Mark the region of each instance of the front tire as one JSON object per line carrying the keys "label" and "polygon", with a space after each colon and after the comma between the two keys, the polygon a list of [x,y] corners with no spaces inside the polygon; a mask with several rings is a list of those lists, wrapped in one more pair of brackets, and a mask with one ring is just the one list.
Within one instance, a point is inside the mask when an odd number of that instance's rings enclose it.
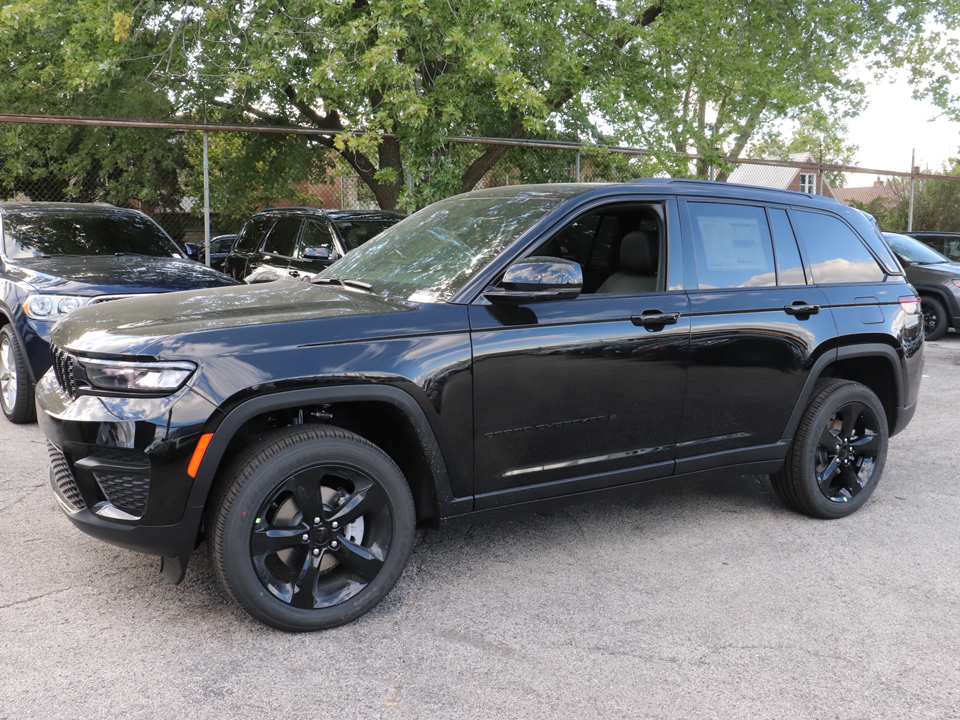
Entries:
{"label": "front tire", "polygon": [[846,380],[835,380],[819,385],[800,422],[783,469],[770,477],[778,497],[794,510],[818,518],[833,519],[847,516],[859,509],[874,491],[882,473],[887,452],[888,428],[884,408],[874,393],[864,385]]}
{"label": "front tire", "polygon": [[334,627],[356,619],[377,605],[397,583],[411,553],[415,526],[415,510],[410,490],[400,470],[382,450],[360,437],[337,428],[299,425],[270,434],[244,454],[226,473],[208,523],[210,552],[215,569],[228,594],[254,617],[283,631],[311,631]]}
{"label": "front tire", "polygon": [[944,336],[948,330],[949,324],[946,310],[943,304],[936,298],[929,296],[921,296],[921,310],[924,321],[924,328],[925,338],[932,341],[937,340]]}
{"label": "front tire", "polygon": [[17,337],[10,325],[4,325],[0,330],[0,408],[8,420],[18,425],[33,422],[36,418],[34,400],[34,389],[30,381],[26,360]]}

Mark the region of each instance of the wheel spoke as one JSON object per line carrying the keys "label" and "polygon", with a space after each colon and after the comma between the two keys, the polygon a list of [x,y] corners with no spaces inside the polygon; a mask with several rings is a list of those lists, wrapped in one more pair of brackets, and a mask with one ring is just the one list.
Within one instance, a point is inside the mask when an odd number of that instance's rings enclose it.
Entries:
{"label": "wheel spoke", "polygon": [[857,422],[864,410],[863,404],[856,402],[847,405],[842,408],[840,412],[842,423],[841,436],[844,440],[851,438],[855,432]]}
{"label": "wheel spoke", "polygon": [[838,469],[838,461],[836,457],[831,457],[829,462],[823,470],[817,473],[817,482],[825,492],[831,481],[836,474]]}
{"label": "wheel spoke", "polygon": [[840,490],[846,490],[851,498],[858,494],[863,487],[858,474],[856,470],[849,466],[847,466],[840,470]]}
{"label": "wheel spoke", "polygon": [[305,559],[295,584],[296,588],[290,603],[294,606],[309,609],[313,609],[316,605],[316,589],[320,563],[323,555],[315,556],[308,554]]}
{"label": "wheel spoke", "polygon": [[871,433],[851,443],[851,445],[854,449],[856,456],[861,457],[876,458],[881,449],[881,443],[879,434]]}
{"label": "wheel spoke", "polygon": [[334,511],[329,520],[335,520],[344,525],[349,524],[370,510],[380,500],[377,487],[372,482],[366,481],[356,481],[354,490]]}
{"label": "wheel spoke", "polygon": [[323,515],[323,504],[320,492],[322,475],[318,477],[318,472],[314,470],[304,470],[295,475],[289,482],[292,486],[296,501],[303,515],[305,521],[309,522],[309,518],[319,517]]}
{"label": "wheel spoke", "polygon": [[369,549],[355,544],[341,537],[339,549],[331,551],[349,569],[368,582],[373,580],[382,567],[385,555],[382,549],[376,544],[372,545]]}
{"label": "wheel spoke", "polygon": [[251,537],[251,552],[254,557],[260,557],[298,546],[303,544],[302,536],[307,530],[305,526],[293,528],[283,528],[271,527],[255,530]]}
{"label": "wheel spoke", "polygon": [[831,454],[835,453],[838,440],[836,436],[831,431],[829,425],[825,425],[819,439],[819,447]]}

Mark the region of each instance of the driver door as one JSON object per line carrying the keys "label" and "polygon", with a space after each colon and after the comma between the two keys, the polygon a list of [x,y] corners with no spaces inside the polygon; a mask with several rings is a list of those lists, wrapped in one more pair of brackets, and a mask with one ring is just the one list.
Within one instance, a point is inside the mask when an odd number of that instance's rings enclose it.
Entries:
{"label": "driver door", "polygon": [[[474,361],[474,466],[477,509],[596,489],[667,476],[673,472],[676,440],[683,405],[690,326],[687,297],[682,288],[681,245],[674,200],[605,206],[575,220],[530,251],[527,256],[556,255],[582,264],[585,290],[577,299],[512,305],[493,304],[481,296],[470,308]],[[658,260],[653,290],[641,292],[603,291],[604,281],[619,270],[620,245],[625,235],[642,227],[657,244]],[[645,324],[644,316],[655,314],[671,319],[665,324]]]}

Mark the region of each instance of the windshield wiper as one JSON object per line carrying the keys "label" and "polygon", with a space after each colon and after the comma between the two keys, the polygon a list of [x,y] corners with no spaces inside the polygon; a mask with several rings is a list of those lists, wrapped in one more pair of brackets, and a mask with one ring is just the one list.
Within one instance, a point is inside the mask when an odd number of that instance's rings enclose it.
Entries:
{"label": "windshield wiper", "polygon": [[349,287],[363,290],[368,292],[372,292],[372,285],[362,281],[345,278],[325,277],[317,277],[310,281],[314,284],[337,284],[345,287]]}

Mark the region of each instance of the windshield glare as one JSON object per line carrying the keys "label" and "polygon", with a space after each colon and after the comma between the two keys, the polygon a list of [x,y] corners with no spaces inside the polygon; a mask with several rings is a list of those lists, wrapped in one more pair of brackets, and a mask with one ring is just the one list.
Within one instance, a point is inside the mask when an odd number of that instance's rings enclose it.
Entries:
{"label": "windshield glare", "polygon": [[435,203],[405,219],[350,253],[318,277],[362,280],[371,285],[375,293],[404,298],[417,302],[442,302],[448,300],[472,277],[529,228],[560,202],[560,197],[542,194],[526,194],[512,197],[455,197]]}
{"label": "windshield glare", "polygon": [[71,212],[59,214],[39,212],[12,213],[4,217],[5,250],[9,257],[18,259],[62,255],[109,255],[124,253],[170,257],[182,257],[179,249],[159,227],[147,217],[136,214]]}
{"label": "windshield glare", "polygon": [[901,259],[915,263],[951,263],[950,259],[920,241],[907,236],[891,233],[884,233],[885,237],[893,250]]}

